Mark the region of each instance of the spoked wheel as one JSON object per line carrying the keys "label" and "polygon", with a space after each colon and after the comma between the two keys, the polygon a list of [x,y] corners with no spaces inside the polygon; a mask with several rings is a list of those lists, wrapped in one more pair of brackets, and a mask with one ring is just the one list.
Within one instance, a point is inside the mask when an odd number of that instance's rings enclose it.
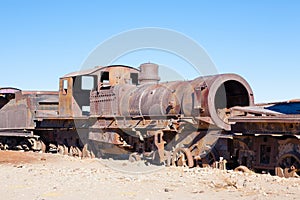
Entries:
{"label": "spoked wheel", "polygon": [[172,165],[175,166],[183,166],[192,167],[194,166],[194,162],[193,157],[190,150],[187,148],[178,148],[173,152],[172,161]]}
{"label": "spoked wheel", "polygon": [[291,177],[295,176],[300,175],[300,156],[299,154],[295,152],[291,152],[283,155],[278,159],[277,166],[275,171],[276,175],[282,177],[282,176],[287,177]]}
{"label": "spoked wheel", "polygon": [[208,149],[200,151],[199,149],[198,152],[201,152],[199,156],[195,156],[196,166],[205,167],[209,167],[213,166],[213,165],[218,159],[219,158],[218,153],[213,147],[212,149]]}

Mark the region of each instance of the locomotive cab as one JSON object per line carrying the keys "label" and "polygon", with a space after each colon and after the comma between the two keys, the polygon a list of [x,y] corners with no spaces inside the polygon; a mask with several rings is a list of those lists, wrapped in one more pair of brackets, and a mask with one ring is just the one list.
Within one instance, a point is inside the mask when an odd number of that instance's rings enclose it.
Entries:
{"label": "locomotive cab", "polygon": [[60,116],[67,117],[82,117],[89,116],[91,111],[90,102],[90,96],[92,91],[99,91],[108,89],[113,86],[123,84],[138,85],[138,75],[139,71],[134,68],[126,66],[119,66],[115,65],[115,66],[100,67],[96,67],[92,69],[86,70],[81,71],[68,74],[60,78],[59,88],[59,103],[60,101],[59,110]]}
{"label": "locomotive cab", "polygon": [[79,76],[64,77],[60,79],[60,84],[59,97],[60,101],[59,110],[61,116],[75,117],[88,116],[90,111],[90,104],[89,100],[90,92],[91,90],[95,89],[97,81],[97,76],[95,75],[77,75]]}

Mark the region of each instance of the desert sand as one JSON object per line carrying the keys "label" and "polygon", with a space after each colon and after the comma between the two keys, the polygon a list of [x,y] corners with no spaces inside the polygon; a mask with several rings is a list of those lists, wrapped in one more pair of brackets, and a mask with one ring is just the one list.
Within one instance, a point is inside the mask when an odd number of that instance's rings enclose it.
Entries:
{"label": "desert sand", "polygon": [[294,178],[287,179],[265,174],[245,173],[205,168],[197,168],[165,167],[152,165],[141,161],[132,163],[126,160],[83,159],[55,154],[51,154],[28,152],[22,152],[0,151],[0,189],[1,199],[44,200],[51,200],[70,199],[74,200],[89,199],[140,199],[144,200],[157,199],[222,199],[226,200],[245,199],[249,200],[270,199],[299,199],[300,193],[300,178]]}

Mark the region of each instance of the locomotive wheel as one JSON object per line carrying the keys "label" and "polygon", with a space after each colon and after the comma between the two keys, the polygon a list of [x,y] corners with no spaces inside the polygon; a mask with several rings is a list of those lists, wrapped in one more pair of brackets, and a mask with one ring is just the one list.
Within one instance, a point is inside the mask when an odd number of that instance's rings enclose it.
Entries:
{"label": "locomotive wheel", "polygon": [[[279,158],[277,164],[277,168],[275,171],[276,175],[278,176],[282,176],[282,171],[284,172],[284,176],[287,177],[291,177],[295,175],[296,174],[291,172],[296,172],[298,176],[299,174],[300,176],[300,156],[298,153],[294,152],[290,152],[283,155]],[[283,170],[278,170],[281,168]]]}
{"label": "locomotive wheel", "polygon": [[173,152],[172,161],[172,165],[175,166],[186,166],[190,167],[190,168],[194,166],[194,162],[193,157],[189,149],[187,148],[178,148]]}
{"label": "locomotive wheel", "polygon": [[201,158],[202,165],[203,167],[207,167],[212,166],[215,161],[217,161],[217,157],[215,152],[216,151],[212,150],[208,152],[205,156]]}
{"label": "locomotive wheel", "polygon": [[58,154],[63,155],[65,154],[65,147],[64,149],[63,145],[58,145],[57,152]]}

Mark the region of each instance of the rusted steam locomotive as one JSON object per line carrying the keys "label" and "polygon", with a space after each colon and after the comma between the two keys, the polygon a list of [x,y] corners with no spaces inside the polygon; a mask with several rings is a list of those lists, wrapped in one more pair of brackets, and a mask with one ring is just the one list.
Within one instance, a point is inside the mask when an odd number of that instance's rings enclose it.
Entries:
{"label": "rusted steam locomotive", "polygon": [[[141,64],[139,69],[120,65],[101,67],[68,74],[59,79],[59,92],[22,91],[15,88],[0,88],[0,148],[54,152],[82,157],[91,157],[95,155],[100,157],[121,156],[128,156],[131,160],[145,159],[168,165],[187,166],[210,166],[221,157],[228,161],[227,166],[231,168],[243,165],[258,171],[269,171],[281,176],[285,175],[283,169],[293,167],[293,170],[300,169],[299,117],[297,109],[298,101],[259,105],[254,105],[253,93],[248,83],[241,77],[235,74],[224,74],[200,77],[190,81],[176,81],[161,83],[158,73],[158,65],[150,63]],[[287,113],[287,108],[293,111]]]}

